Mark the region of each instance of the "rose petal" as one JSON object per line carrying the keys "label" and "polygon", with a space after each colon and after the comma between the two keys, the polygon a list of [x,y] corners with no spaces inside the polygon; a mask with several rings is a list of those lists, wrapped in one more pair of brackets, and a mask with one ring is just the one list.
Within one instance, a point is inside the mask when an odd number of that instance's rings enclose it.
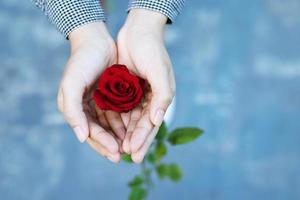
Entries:
{"label": "rose petal", "polygon": [[103,72],[99,78],[98,87],[94,92],[93,97],[95,102],[98,107],[104,110],[113,110],[117,112],[126,112],[132,109],[141,103],[144,94],[143,90],[144,88],[142,79],[129,72],[125,65],[120,65],[116,64],[108,68]]}

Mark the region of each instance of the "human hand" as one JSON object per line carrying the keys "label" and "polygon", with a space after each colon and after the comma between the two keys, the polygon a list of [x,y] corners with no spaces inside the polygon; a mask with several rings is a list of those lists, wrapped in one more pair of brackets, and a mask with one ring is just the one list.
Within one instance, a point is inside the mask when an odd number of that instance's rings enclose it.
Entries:
{"label": "human hand", "polygon": [[128,69],[149,82],[151,89],[147,92],[145,103],[141,106],[133,110],[124,117],[125,121],[129,121],[127,127],[126,135],[122,145],[124,151],[130,154],[134,162],[141,163],[158,130],[163,120],[164,115],[174,96],[175,90],[175,81],[172,68],[172,65],[165,47],[163,39],[164,33],[164,28],[167,18],[163,15],[159,13],[143,9],[132,9],[128,15],[126,22],[120,31],[117,39],[118,59],[118,63],[127,65]]}
{"label": "human hand", "polygon": [[57,100],[59,109],[64,115],[65,119],[73,129],[80,142],[86,141],[93,149],[113,162],[118,162],[120,159],[120,145],[125,135],[125,127],[121,118],[120,114],[110,111],[103,111],[98,109],[91,100],[91,93],[96,84],[97,78],[106,67],[116,62],[117,54],[115,44],[108,32],[103,22],[97,22],[85,25],[74,30],[69,36],[71,47],[71,55],[65,67],[64,73],[60,85]]}

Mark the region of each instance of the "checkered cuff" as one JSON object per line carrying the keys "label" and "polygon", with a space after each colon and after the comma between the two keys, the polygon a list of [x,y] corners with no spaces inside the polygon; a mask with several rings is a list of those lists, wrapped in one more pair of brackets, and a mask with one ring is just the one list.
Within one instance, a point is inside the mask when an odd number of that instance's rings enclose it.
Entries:
{"label": "checkered cuff", "polygon": [[33,0],[38,7],[43,10],[48,17],[51,23],[55,25],[59,32],[61,32],[67,38],[70,32],[79,27],[86,24],[93,22],[100,21],[106,21],[106,16],[102,8],[99,0]]}
{"label": "checkered cuff", "polygon": [[31,0],[34,4],[35,2],[35,5],[39,8],[45,13],[46,13],[46,9],[45,11],[46,5],[46,1],[48,0]]}
{"label": "checkered cuff", "polygon": [[182,10],[183,9],[185,0],[130,0],[129,3],[128,11],[135,8],[141,8],[159,12],[163,14],[168,17],[168,19],[167,23],[171,23],[175,21],[175,18],[179,15]]}

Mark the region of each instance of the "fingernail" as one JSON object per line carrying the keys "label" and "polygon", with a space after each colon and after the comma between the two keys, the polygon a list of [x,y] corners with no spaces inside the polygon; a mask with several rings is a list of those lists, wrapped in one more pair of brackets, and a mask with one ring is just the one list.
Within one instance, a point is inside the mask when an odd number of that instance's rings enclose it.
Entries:
{"label": "fingernail", "polygon": [[126,130],[123,126],[122,128],[119,128],[118,131],[118,135],[121,140],[124,140],[125,136]]}
{"label": "fingernail", "polygon": [[164,118],[164,114],[165,114],[164,110],[160,109],[158,110],[157,111],[155,115],[154,122],[155,125],[160,125],[162,122]]}
{"label": "fingernail", "polygon": [[122,149],[125,153],[130,154],[129,145],[129,144],[128,140],[124,140],[122,144]]}
{"label": "fingernail", "polygon": [[74,131],[78,139],[81,143],[85,142],[86,138],[86,136],[83,130],[80,126],[78,126],[74,128]]}
{"label": "fingernail", "polygon": [[134,163],[139,164],[141,164],[143,162],[144,156],[140,155],[141,156],[133,156],[132,154],[132,158],[134,162]]}
{"label": "fingernail", "polygon": [[107,157],[111,162],[115,163],[119,163],[119,160],[117,156],[112,155],[108,155]]}
{"label": "fingernail", "polygon": [[114,163],[115,163],[115,162],[111,156],[109,155],[105,157],[107,158],[107,159]]}

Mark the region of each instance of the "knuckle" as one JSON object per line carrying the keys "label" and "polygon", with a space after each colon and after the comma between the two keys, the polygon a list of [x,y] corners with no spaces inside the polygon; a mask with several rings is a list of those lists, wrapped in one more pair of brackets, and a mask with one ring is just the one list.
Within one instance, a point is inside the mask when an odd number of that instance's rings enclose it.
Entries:
{"label": "knuckle", "polygon": [[130,123],[127,129],[126,134],[127,134],[131,135],[135,129],[136,124],[131,123],[131,125]]}
{"label": "knuckle", "polygon": [[134,122],[138,121],[141,117],[142,110],[136,110],[132,112],[130,116],[130,120],[134,121]]}
{"label": "knuckle", "polygon": [[131,123],[135,123],[134,124],[140,119],[140,114],[138,115],[132,115],[130,119]]}
{"label": "knuckle", "polygon": [[95,130],[91,132],[92,137],[95,138],[101,136],[104,132],[105,134],[105,131],[100,129],[93,129]]}

